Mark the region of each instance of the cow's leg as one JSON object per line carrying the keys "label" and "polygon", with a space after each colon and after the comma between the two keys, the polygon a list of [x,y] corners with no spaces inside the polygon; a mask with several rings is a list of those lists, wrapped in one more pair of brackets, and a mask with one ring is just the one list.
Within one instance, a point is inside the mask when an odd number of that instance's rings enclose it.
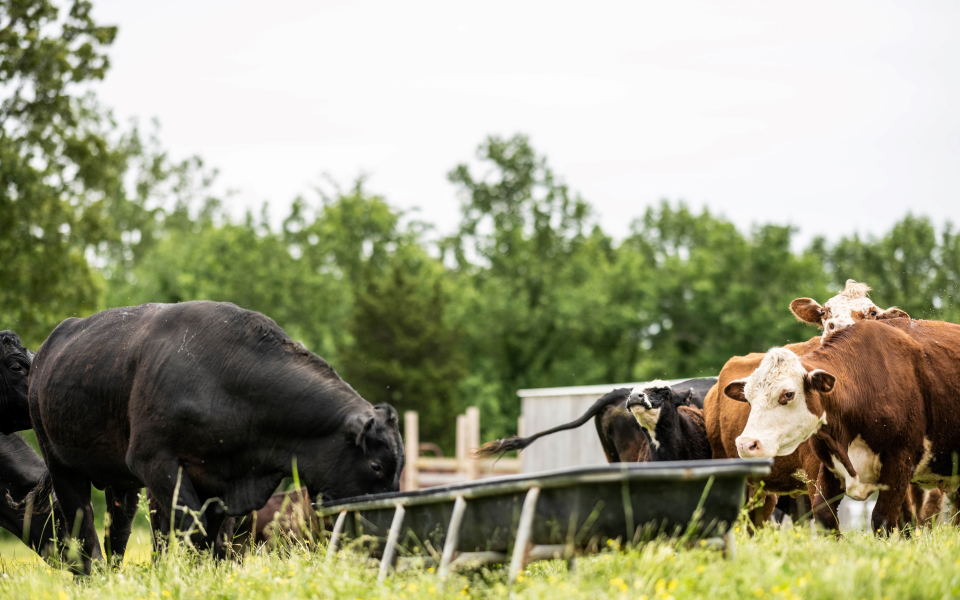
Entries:
{"label": "cow's leg", "polygon": [[111,562],[121,562],[124,556],[126,547],[131,533],[132,524],[139,505],[140,489],[136,488],[120,490],[108,486],[105,491],[105,496],[109,518],[109,525],[105,527],[105,548],[107,559]]}
{"label": "cow's leg", "polygon": [[887,534],[897,526],[899,514],[902,506],[906,499],[910,478],[912,474],[912,466],[905,453],[901,452],[896,454],[889,454],[881,455],[881,469],[878,482],[882,487],[872,514],[871,520],[873,531],[880,534]]}
{"label": "cow's leg", "polygon": [[194,488],[193,483],[181,467],[179,461],[168,453],[162,451],[156,452],[143,446],[131,444],[131,449],[126,458],[128,467],[148,488],[159,509],[159,532],[162,537],[168,536],[172,530],[184,532],[189,531],[192,543],[199,548],[207,547],[215,534],[209,532],[203,504]]}
{"label": "cow's leg", "polygon": [[841,482],[832,472],[821,465],[816,486],[811,492],[811,496],[813,503],[813,509],[816,522],[825,528],[834,531],[839,531],[839,522],[837,514],[837,510],[843,495],[843,490]]}
{"label": "cow's leg", "polygon": [[207,516],[211,537],[213,554],[215,558],[220,559],[231,557],[236,553],[234,549],[233,542],[234,534],[237,528],[237,519],[226,515],[222,509],[217,505],[216,509],[212,506],[208,507]]}
{"label": "cow's leg", "polygon": [[918,526],[918,515],[923,503],[923,489],[912,483],[908,488],[900,509],[900,517],[898,523],[899,529],[904,530],[910,526]]}
{"label": "cow's leg", "polygon": [[77,539],[77,548],[81,565],[79,569],[72,561],[74,557],[72,552],[62,553],[71,561],[70,568],[76,573],[89,574],[92,560],[102,560],[103,557],[94,522],[94,515],[91,503],[91,481],[74,473],[68,468],[60,466],[55,459],[48,462],[49,471],[52,479],[53,489],[61,512],[65,521],[65,530]]}
{"label": "cow's leg", "polygon": [[937,517],[941,512],[944,504],[944,493],[939,489],[932,489],[924,491],[923,498],[923,503],[918,510],[918,516],[921,525],[931,527],[936,523]]}
{"label": "cow's leg", "polygon": [[750,520],[754,529],[761,527],[771,515],[776,503],[776,496],[763,492],[758,496],[758,491],[762,488],[748,483],[746,499],[749,506],[756,501],[758,502],[749,510]]}

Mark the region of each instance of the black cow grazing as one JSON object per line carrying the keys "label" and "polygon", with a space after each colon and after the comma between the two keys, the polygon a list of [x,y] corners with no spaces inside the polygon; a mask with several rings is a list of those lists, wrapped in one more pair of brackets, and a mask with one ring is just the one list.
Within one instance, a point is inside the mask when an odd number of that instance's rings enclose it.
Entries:
{"label": "black cow grazing", "polygon": [[[39,498],[28,507],[19,505],[32,489],[36,486],[47,471],[42,458],[18,435],[0,434],[0,526],[26,542],[35,551],[43,557],[53,550],[54,536],[54,526],[49,498]],[[66,534],[62,527],[57,533],[57,537],[62,538]],[[27,527],[26,540],[23,533]],[[62,521],[57,521],[57,525],[62,525]]]}
{"label": "black cow grazing", "polygon": [[18,335],[11,330],[0,331],[0,432],[7,434],[31,428],[27,399],[29,370],[34,357],[32,353],[24,347]]}
{"label": "black cow grazing", "polygon": [[[513,450],[522,450],[541,437],[554,433],[579,427],[592,417],[596,417],[596,427],[607,458],[609,462],[642,462],[647,460],[646,442],[634,419],[628,417],[629,413],[622,409],[631,392],[630,388],[618,388],[599,398],[583,415],[574,421],[523,438],[516,436],[486,443],[475,453],[478,458],[486,457]],[[701,407],[707,391],[716,383],[716,378],[698,378],[681,382],[672,386],[690,405]]]}
{"label": "black cow grazing", "polygon": [[111,521],[106,553],[122,557],[141,488],[145,485],[158,502],[157,525],[160,532],[192,531],[191,539],[199,548],[213,548],[217,557],[226,554],[229,519],[263,508],[283,478],[292,475],[294,464],[311,497],[325,500],[398,490],[404,455],[395,409],[385,404],[374,407],[355,392],[325,361],[289,338],[269,317],[228,303],[199,301],[176,304],[152,304],[108,310],[83,319],[71,318],[60,324],[38,350],[30,375],[29,411],[50,474],[36,490],[42,496],[51,483],[68,524],[80,517],[79,538],[84,572],[89,572],[90,560],[102,557],[89,503],[91,483],[105,490]]}
{"label": "black cow grazing", "polygon": [[626,403],[627,409],[631,411],[647,436],[649,444],[649,456],[651,461],[693,460],[712,458],[711,448],[707,438],[704,417],[701,409],[690,404],[686,393],[678,393],[675,388],[663,383],[654,382],[651,386],[641,389],[637,388],[632,391]]}

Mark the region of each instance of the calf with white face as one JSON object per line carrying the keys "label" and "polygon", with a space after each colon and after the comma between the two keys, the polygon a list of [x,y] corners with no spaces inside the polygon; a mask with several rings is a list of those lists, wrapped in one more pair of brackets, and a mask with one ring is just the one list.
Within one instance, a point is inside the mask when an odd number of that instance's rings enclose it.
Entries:
{"label": "calf with white face", "polygon": [[664,382],[657,381],[642,389],[638,388],[633,389],[626,403],[627,408],[637,420],[649,441],[649,460],[654,461],[710,459],[712,457],[702,412],[698,407],[690,404],[691,390],[676,391]]}
{"label": "calf with white face", "polygon": [[844,289],[822,306],[810,298],[797,298],[791,302],[790,309],[798,320],[815,325],[823,330],[821,344],[831,335],[862,320],[878,320],[898,318],[910,318],[906,312],[896,307],[881,309],[867,296],[871,288],[865,284],[848,279]]}

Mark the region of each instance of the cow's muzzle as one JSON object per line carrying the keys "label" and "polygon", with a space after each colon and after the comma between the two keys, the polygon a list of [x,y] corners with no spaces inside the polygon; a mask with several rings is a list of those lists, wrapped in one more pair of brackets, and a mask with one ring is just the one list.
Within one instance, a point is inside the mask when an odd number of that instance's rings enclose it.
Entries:
{"label": "cow's muzzle", "polygon": [[753,458],[773,456],[766,451],[767,449],[759,439],[740,435],[736,440],[736,445],[740,458]]}

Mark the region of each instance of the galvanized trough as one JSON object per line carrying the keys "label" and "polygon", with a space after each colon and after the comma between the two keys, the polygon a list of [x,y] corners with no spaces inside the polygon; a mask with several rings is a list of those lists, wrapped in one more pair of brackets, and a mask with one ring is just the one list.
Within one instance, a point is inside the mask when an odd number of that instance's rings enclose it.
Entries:
{"label": "galvanized trough", "polygon": [[368,553],[380,558],[380,579],[384,579],[400,554],[404,558],[436,563],[443,578],[454,568],[466,564],[510,563],[511,582],[529,561],[553,558],[567,558],[598,551],[610,540],[636,544],[659,535],[686,536],[692,539],[717,538],[728,553],[733,551],[730,527],[743,506],[746,478],[768,475],[772,461],[730,459],[655,463],[625,463],[550,471],[535,475],[507,476],[414,491],[357,497],[316,506],[320,515],[334,520],[328,554],[330,560],[347,539],[359,540]]}

